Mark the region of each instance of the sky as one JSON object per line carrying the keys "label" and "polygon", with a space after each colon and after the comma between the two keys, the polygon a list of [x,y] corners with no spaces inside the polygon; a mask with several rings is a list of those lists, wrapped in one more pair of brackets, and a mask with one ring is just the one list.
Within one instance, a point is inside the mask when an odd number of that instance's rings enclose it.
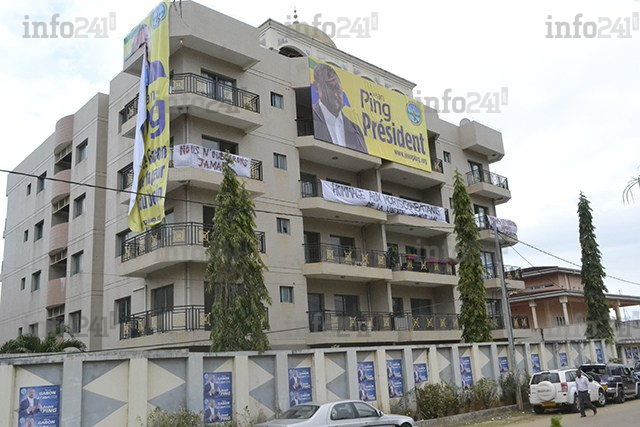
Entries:
{"label": "sky", "polygon": [[[640,175],[639,117],[640,113],[640,32],[637,28],[640,0],[575,1],[430,1],[344,1],[302,2],[274,0],[225,2],[199,1],[203,4],[256,27],[269,18],[285,23],[293,22],[293,8],[297,5],[298,21],[315,24],[333,37],[337,47],[415,83],[414,97],[438,99],[440,116],[456,125],[465,117],[502,131],[506,156],[489,168],[508,179],[513,199],[498,207],[498,216],[516,221],[520,240],[573,263],[580,264],[577,205],[581,190],[590,200],[609,293],[640,295],[640,273],[636,251],[640,244],[640,188],[635,192],[636,202],[624,203],[622,193],[631,177]],[[22,0],[18,2],[0,2],[0,55],[5,65],[0,68],[1,115],[6,150],[0,159],[0,169],[12,169],[53,132],[58,118],[75,112],[98,91],[108,93],[109,82],[122,68],[122,39],[157,4],[157,0],[107,0],[84,1]],[[505,264],[523,267],[546,265],[573,266],[521,244],[505,250]],[[55,13],[58,21],[85,37],[31,38],[33,21],[49,22]],[[82,21],[114,24],[114,28],[103,28],[104,38],[81,28]],[[564,21],[573,38],[553,38]],[[6,217],[6,198],[0,198],[0,218]],[[0,172],[0,187],[6,188],[6,174]],[[475,100],[500,101],[499,106],[484,102],[471,104]]]}

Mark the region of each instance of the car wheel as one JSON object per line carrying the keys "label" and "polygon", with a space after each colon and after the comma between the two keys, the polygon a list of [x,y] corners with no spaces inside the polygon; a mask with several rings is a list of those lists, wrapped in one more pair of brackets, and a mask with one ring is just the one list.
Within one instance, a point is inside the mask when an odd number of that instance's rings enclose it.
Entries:
{"label": "car wheel", "polygon": [[543,414],[544,412],[544,408],[541,406],[533,406],[533,411],[537,414]]}
{"label": "car wheel", "polygon": [[574,394],[573,403],[570,407],[571,412],[577,413],[580,410],[579,405],[579,398],[577,394]]}
{"label": "car wheel", "polygon": [[606,395],[602,389],[601,388],[598,392],[598,399],[596,403],[597,406],[600,407],[604,407],[606,404]]}
{"label": "car wheel", "polygon": [[615,402],[620,404],[625,402],[625,398],[624,391],[622,387],[618,387],[617,389],[617,393],[615,398]]}
{"label": "car wheel", "polygon": [[404,423],[399,427],[413,427],[408,423]]}

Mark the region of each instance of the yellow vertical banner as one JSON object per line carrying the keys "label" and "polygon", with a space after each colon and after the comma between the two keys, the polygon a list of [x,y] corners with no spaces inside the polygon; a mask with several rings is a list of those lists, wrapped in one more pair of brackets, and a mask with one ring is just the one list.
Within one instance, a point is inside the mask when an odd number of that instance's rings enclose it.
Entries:
{"label": "yellow vertical banner", "polygon": [[127,36],[124,41],[125,60],[131,56],[139,49],[143,49],[142,69],[139,93],[133,165],[134,174],[128,221],[131,231],[138,232],[161,223],[164,218],[164,199],[166,191],[169,162],[169,144],[170,140],[169,117],[169,2],[163,1],[135,28]]}

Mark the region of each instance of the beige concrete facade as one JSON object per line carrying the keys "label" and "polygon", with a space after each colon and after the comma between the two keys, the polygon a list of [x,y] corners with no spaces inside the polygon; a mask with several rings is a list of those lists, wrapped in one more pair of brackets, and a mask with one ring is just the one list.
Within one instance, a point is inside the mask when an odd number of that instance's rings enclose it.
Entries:
{"label": "beige concrete facade", "polygon": [[[251,178],[241,178],[256,202],[256,222],[267,270],[264,278],[274,303],[269,309],[270,339],[273,348],[327,347],[335,344],[376,345],[452,342],[460,341],[454,233],[450,205],[455,170],[463,174],[479,218],[488,290],[498,327],[502,315],[496,286],[494,235],[487,229],[486,215],[496,216],[496,205],[511,199],[507,179],[489,171],[505,155],[501,133],[476,122],[463,120],[459,126],[440,119],[436,111],[426,108],[433,172],[425,172],[315,139],[304,126],[311,111],[307,54],[411,97],[414,84],[334,47],[317,33],[315,38],[269,19],[257,29],[193,2],[182,2],[182,17],[170,9],[171,144],[219,145],[253,160]],[[207,233],[222,175],[194,168],[169,168],[165,224],[139,235],[127,234],[128,193],[141,54],[134,55],[123,66],[123,70],[111,82],[109,96],[99,94],[70,118],[62,118],[54,133],[15,170],[101,185],[118,191],[106,191],[47,181],[43,194],[36,193],[36,179],[10,175],[7,188],[9,210],[5,230],[5,255],[2,274],[3,286],[0,321],[0,341],[8,340],[37,323],[40,337],[46,333],[47,310],[58,307],[60,319],[69,325],[71,312],[82,311],[81,338],[93,349],[140,347],[208,347],[209,301],[205,291]],[[322,178],[448,209],[447,223],[326,201],[318,194],[317,183]],[[70,219],[51,222],[58,200],[68,194],[71,202],[86,191],[86,214]],[[59,171],[56,154],[70,146],[70,167]],[[84,250],[82,274],[72,274],[71,256]],[[22,235],[44,219],[41,242]],[[87,160],[76,162],[77,146],[88,138]],[[69,259],[64,270],[53,262],[56,254],[66,249]],[[30,290],[32,275],[41,270],[40,290]],[[397,248],[398,262],[389,264],[388,246]],[[510,288],[524,287],[515,272],[510,277]],[[272,93],[282,97],[282,106],[272,106]],[[27,289],[20,290],[22,277],[26,277]],[[223,95],[212,89],[227,85]],[[25,195],[30,182],[32,194]]]}

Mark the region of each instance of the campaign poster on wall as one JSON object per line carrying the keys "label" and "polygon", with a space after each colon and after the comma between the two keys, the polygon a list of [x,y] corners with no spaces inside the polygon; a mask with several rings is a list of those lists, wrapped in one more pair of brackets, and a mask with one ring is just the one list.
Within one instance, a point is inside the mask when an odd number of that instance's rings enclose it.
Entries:
{"label": "campaign poster on wall", "polygon": [[43,386],[21,387],[19,393],[19,408],[18,427],[36,427],[43,426],[56,427],[60,426],[59,419],[60,385],[50,385],[48,386]]}
{"label": "campaign poster on wall", "polygon": [[539,372],[541,371],[541,367],[540,363],[539,354],[533,353],[531,354],[531,358],[532,368],[533,372]]}
{"label": "campaign poster on wall", "polygon": [[414,377],[414,381],[416,385],[427,382],[428,380],[428,372],[426,363],[419,363],[413,365]]}
{"label": "campaign poster on wall", "polygon": [[635,347],[632,349],[633,353],[633,358],[636,362],[640,360],[640,355],[638,347]]}
{"label": "campaign poster on wall", "polygon": [[631,361],[632,357],[632,352],[631,348],[627,347],[626,349],[625,347],[625,353],[627,361]]}
{"label": "campaign poster on wall", "polygon": [[560,352],[559,354],[560,362],[560,366],[563,367],[567,367],[568,365],[568,360],[567,353],[563,352]]}
{"label": "campaign poster on wall", "polygon": [[359,399],[365,401],[374,401],[377,399],[376,392],[374,362],[370,361],[365,362],[358,362],[357,373],[358,373]]}
{"label": "campaign poster on wall", "polygon": [[596,348],[595,351],[596,353],[597,363],[604,363],[603,354],[601,348]]}
{"label": "campaign poster on wall", "polygon": [[509,371],[509,369],[508,360],[506,356],[500,356],[498,357],[499,367],[499,372],[501,373],[505,373]]}
{"label": "campaign poster on wall", "polygon": [[312,401],[311,368],[291,368],[288,370],[289,378],[289,398],[291,407],[300,404],[310,402]]}
{"label": "campaign poster on wall", "polygon": [[462,383],[462,387],[466,389],[471,387],[473,384],[473,377],[470,356],[461,356],[460,359],[460,370]]}
{"label": "campaign poster on wall", "polygon": [[402,360],[387,360],[386,365],[389,394],[390,398],[398,397],[402,397],[404,394]]}
{"label": "campaign poster on wall", "polygon": [[204,381],[203,392],[204,398],[203,402],[204,418],[205,425],[223,422],[227,422],[232,420],[232,372],[209,372],[204,374]]}

